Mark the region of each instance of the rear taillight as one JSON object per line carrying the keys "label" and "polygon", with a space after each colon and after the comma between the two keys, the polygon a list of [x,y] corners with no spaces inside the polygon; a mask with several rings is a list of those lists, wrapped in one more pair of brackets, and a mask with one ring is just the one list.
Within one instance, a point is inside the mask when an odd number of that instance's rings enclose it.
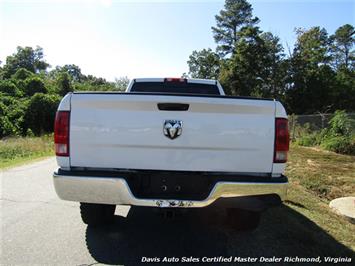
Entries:
{"label": "rear taillight", "polygon": [[54,133],[55,151],[57,156],[69,156],[69,126],[70,112],[68,111],[58,111],[55,118]]}
{"label": "rear taillight", "polygon": [[275,137],[274,158],[274,163],[285,163],[287,160],[287,154],[289,150],[289,137],[288,124],[288,120],[284,118],[276,118],[275,123]]}

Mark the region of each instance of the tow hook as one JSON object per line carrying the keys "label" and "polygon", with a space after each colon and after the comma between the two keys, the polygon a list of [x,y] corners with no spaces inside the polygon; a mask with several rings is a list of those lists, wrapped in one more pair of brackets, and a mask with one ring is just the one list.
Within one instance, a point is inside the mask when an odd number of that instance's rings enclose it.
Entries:
{"label": "tow hook", "polygon": [[173,210],[169,209],[171,210],[164,210],[163,213],[163,217],[166,219],[174,219],[176,216],[176,212],[177,211]]}

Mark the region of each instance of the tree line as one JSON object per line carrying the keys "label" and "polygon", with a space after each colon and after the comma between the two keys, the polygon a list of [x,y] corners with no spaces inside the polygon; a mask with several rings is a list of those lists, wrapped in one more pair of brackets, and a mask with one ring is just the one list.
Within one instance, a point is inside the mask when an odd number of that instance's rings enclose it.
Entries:
{"label": "tree line", "polygon": [[331,112],[340,109],[351,111],[355,111],[355,53],[353,48],[355,40],[355,31],[353,26],[349,24],[342,25],[331,35],[323,28],[316,26],[306,29],[298,27],[295,31],[297,39],[293,48],[286,51],[280,42],[280,38],[270,32],[263,32],[258,26],[259,18],[253,15],[252,5],[245,0],[226,0],[224,7],[215,17],[216,25],[211,28],[217,47],[215,51],[209,48],[198,51],[193,51],[187,62],[189,69],[188,74],[183,73],[185,77],[219,79],[228,95],[236,95],[275,98],[281,100],[289,113],[304,114]]}
{"label": "tree line", "polygon": [[[189,73],[182,76],[196,78],[219,79],[228,95],[271,97],[281,100],[289,113],[302,114],[332,112],[338,109],[349,111],[355,111],[355,53],[353,48],[355,40],[355,29],[350,23],[339,27],[333,34],[329,35],[325,29],[317,26],[307,29],[298,28],[296,32],[297,40],[293,48],[286,52],[277,36],[269,32],[263,32],[258,26],[260,19],[253,15],[252,5],[245,0],[226,0],[224,7],[216,16],[216,24],[211,30],[217,45],[215,52],[209,48],[198,51],[193,51],[188,60]],[[103,78],[83,74],[79,66],[71,64],[56,67],[50,70],[50,64],[44,60],[43,49],[39,47],[17,47],[16,52],[6,58],[5,62],[0,64],[0,137],[13,136],[38,135],[53,131],[53,122],[56,110],[60,100],[66,93],[73,91],[121,91],[125,89],[129,81],[127,77],[123,77],[113,82],[108,82]]]}
{"label": "tree line", "polygon": [[117,78],[115,82],[109,82],[102,78],[91,75],[84,75],[78,66],[71,64],[60,66],[56,66],[53,70],[47,71],[50,66],[44,59],[42,48],[37,46],[36,48],[28,47],[17,47],[17,50],[13,55],[7,56],[5,64],[0,69],[0,137],[11,136],[41,135],[41,134],[53,132],[53,128],[55,113],[59,103],[62,97],[69,92],[76,91],[124,91],[129,81],[127,77]]}

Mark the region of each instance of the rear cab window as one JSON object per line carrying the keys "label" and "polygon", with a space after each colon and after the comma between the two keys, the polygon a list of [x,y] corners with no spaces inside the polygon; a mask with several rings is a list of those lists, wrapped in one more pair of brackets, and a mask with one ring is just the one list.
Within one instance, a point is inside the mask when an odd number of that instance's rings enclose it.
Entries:
{"label": "rear cab window", "polygon": [[150,93],[148,92],[155,93],[159,93],[190,94],[194,94],[217,95],[221,95],[217,84],[202,84],[198,83],[178,82],[169,82],[163,81],[165,82],[136,82],[131,86],[130,92],[134,92],[139,93],[139,92]]}

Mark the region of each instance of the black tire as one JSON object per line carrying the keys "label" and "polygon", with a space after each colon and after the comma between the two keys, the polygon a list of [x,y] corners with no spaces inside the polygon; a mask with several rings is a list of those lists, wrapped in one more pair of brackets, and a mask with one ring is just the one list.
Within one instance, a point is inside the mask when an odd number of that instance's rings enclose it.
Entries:
{"label": "black tire", "polygon": [[227,209],[227,216],[228,222],[232,228],[242,231],[250,231],[255,230],[258,226],[260,222],[261,212],[246,210],[242,209],[230,208],[232,209]]}
{"label": "black tire", "polygon": [[113,222],[114,214],[116,206],[115,205],[101,204],[84,203],[80,203],[80,209],[81,217],[83,222],[88,225],[95,226],[107,224]]}

